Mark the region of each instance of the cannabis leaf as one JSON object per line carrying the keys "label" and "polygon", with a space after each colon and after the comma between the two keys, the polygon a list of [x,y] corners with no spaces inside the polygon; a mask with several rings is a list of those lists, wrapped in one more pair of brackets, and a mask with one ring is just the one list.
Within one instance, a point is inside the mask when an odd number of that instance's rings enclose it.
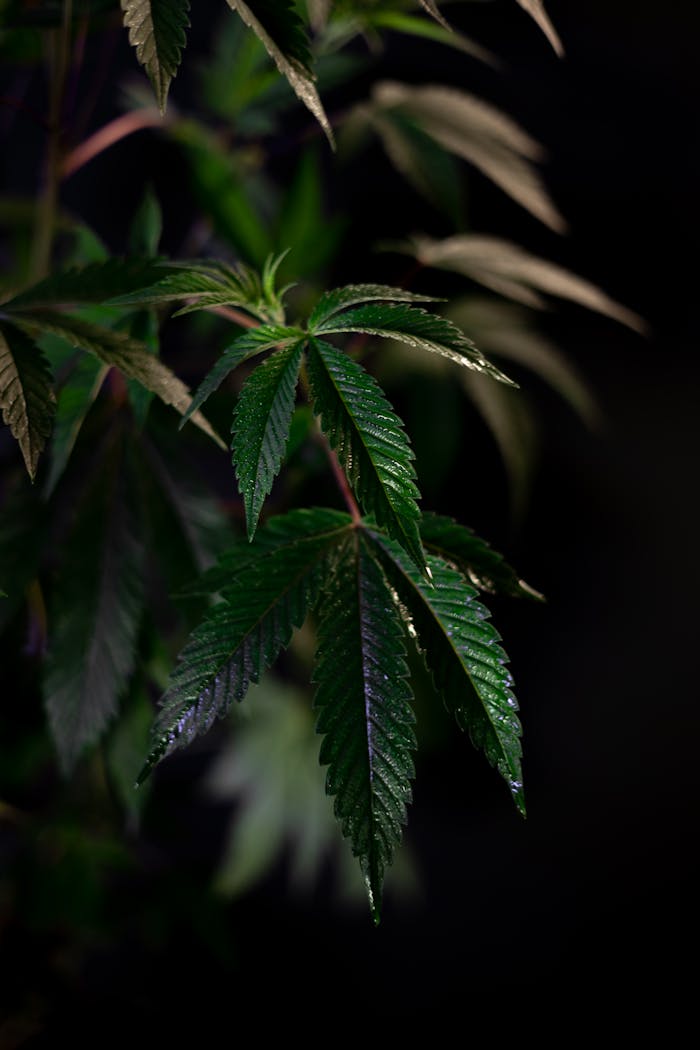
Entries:
{"label": "cannabis leaf", "polygon": [[324,576],[326,559],[349,529],[346,521],[329,527],[327,516],[322,512],[303,521],[286,519],[282,524],[287,533],[285,541],[268,553],[263,542],[256,558],[245,564],[222,594],[223,599],[193,633],[180,656],[180,663],[173,672],[154,727],[154,743],[138,782],[144,781],[156,763],[176,748],[187,744],[211,727],[216,717],[225,714],[233,700],[242,700],[251,681],[256,682],[290,640],[293,628],[301,625],[309,608],[317,599]]}
{"label": "cannabis leaf", "polygon": [[161,264],[149,259],[111,259],[54,273],[39,282],[24,289],[3,304],[3,311],[23,310],[103,302],[114,297],[123,295],[162,280],[171,271],[174,264]]}
{"label": "cannabis leaf", "polygon": [[357,531],[344,546],[319,608],[315,707],[319,710],[317,732],[324,734],[320,762],[329,765],[325,790],[335,797],[335,812],[355,855],[359,857],[375,924],[379,922],[383,875],[401,838],[414,773],[412,753],[416,746],[401,622],[379,567],[369,553]]}
{"label": "cannabis leaf", "polygon": [[439,10],[434,0],[420,0],[421,6],[443,27],[448,30],[450,29],[449,24]]}
{"label": "cannabis leaf", "polygon": [[321,424],[362,507],[401,544],[421,571],[427,571],[418,529],[419,510],[415,501],[420,495],[414,483],[413,453],[400,421],[393,411],[375,380],[357,363],[331,345],[313,338],[309,343],[308,367],[315,413],[321,417]]}
{"label": "cannabis leaf", "polygon": [[476,598],[477,593],[459,573],[434,556],[428,558],[433,587],[418,573],[399,546],[378,533],[369,530],[375,552],[404,614],[408,618],[436,686],[461,728],[468,731],[473,742],[504,777],[519,811],[525,812],[521,767],[520,724],[516,714],[518,704],[512,691],[512,678],[506,667],[506,655],[500,644],[500,636],[488,620],[488,611]]}
{"label": "cannabis leaf", "polygon": [[426,302],[437,301],[432,297],[409,292],[399,288],[376,284],[358,284],[344,286],[326,292],[321,296],[308,319],[309,331],[316,332],[337,313],[357,304],[375,301],[398,302],[412,302],[419,301]]}
{"label": "cannabis leaf", "polygon": [[278,325],[266,324],[245,332],[236,339],[229,347],[225,349],[213,368],[202,381],[180,423],[181,428],[221,384],[228,374],[240,364],[249,358],[275,346],[281,349],[302,338],[304,334],[301,329]]}
{"label": "cannabis leaf", "polygon": [[314,83],[315,78],[310,68],[309,54],[303,24],[295,12],[291,0],[251,0],[249,5],[242,0],[227,0],[229,6],[239,14],[245,24],[256,34],[275,63],[279,71],[288,81],[297,96],[317,119],[324,131],[332,147],[334,147],[334,139],[332,130]]}
{"label": "cannabis leaf", "polygon": [[4,421],[19,444],[28,474],[34,480],[40,455],[50,434],[55,410],[55,402],[49,365],[40,348],[23,332],[12,324],[3,324],[0,328],[0,407]]}
{"label": "cannabis leaf", "polygon": [[189,0],[121,0],[124,25],[129,31],[129,42],[135,47],[138,61],[144,67],[153,87],[161,114],[165,112],[169,86],[177,72],[181,59],[181,52],[186,43],[186,31],[188,27]]}
{"label": "cannabis leaf", "polygon": [[279,351],[254,371],[243,386],[235,411],[232,432],[232,446],[233,460],[245,506],[247,528],[249,539],[253,538],[265,498],[269,494],[285,453],[294,405],[296,389],[304,345],[302,340],[289,348]]}
{"label": "cannabis leaf", "polygon": [[[191,406],[191,397],[186,385],[141,343],[123,334],[75,317],[47,310],[38,311],[31,313],[16,312],[13,316],[15,323],[31,332],[50,332],[67,340],[71,345],[93,353],[104,364],[118,368],[128,378],[134,379],[183,415]],[[221,447],[226,447],[206,419],[200,413],[190,414],[189,418]]]}
{"label": "cannabis leaf", "polygon": [[54,593],[50,620],[49,655],[44,692],[49,721],[63,771],[69,773],[85,747],[95,742],[116,712],[117,704],[133,670],[136,639],[143,605],[144,553],[138,536],[125,476],[123,455],[115,447],[107,464],[85,494],[75,526],[65,546],[64,559]]}
{"label": "cannabis leaf", "polygon": [[325,334],[347,332],[361,332],[398,340],[412,347],[441,355],[459,364],[486,374],[511,386],[517,386],[483,355],[455,324],[445,318],[408,305],[384,303],[380,305],[371,304],[359,306],[334,315],[314,327],[315,334]]}
{"label": "cannabis leaf", "polygon": [[83,423],[100,390],[109,371],[108,367],[89,357],[80,357],[57,395],[56,412],[50,449],[50,466],[46,486],[47,494],[51,493],[66,467]]}
{"label": "cannabis leaf", "polygon": [[561,41],[550,19],[545,10],[543,0],[517,0],[517,3],[533,18],[547,38],[555,51],[559,57],[563,57],[564,51]]}
{"label": "cannabis leaf", "polygon": [[422,515],[420,526],[421,535],[426,551],[439,556],[446,562],[453,565],[477,587],[488,592],[517,597],[524,596],[543,600],[542,595],[524,582],[499,553],[467,527],[448,517],[429,512]]}

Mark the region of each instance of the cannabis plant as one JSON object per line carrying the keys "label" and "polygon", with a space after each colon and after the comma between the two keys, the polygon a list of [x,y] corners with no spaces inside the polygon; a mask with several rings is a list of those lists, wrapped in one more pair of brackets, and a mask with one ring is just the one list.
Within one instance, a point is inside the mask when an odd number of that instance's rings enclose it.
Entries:
{"label": "cannabis plant", "polygon": [[[317,244],[338,245],[341,235],[318,206],[319,163],[307,152],[289,196],[269,194],[280,203],[271,228],[253,182],[268,179],[245,142],[274,131],[290,97],[279,93],[280,74],[319,124],[333,150],[338,132],[351,150],[376,133],[399,172],[415,189],[456,212],[457,158],[474,163],[533,214],[557,230],[564,225],[536,172],[537,146],[504,115],[454,88],[376,83],[371,96],[332,121],[326,113],[314,66],[342,81],[341,44],[389,29],[432,39],[484,57],[470,39],[453,32],[431,0],[421,0],[433,23],[395,3],[310,3],[304,14],[289,0],[227,0],[237,16],[234,69],[213,60],[205,74],[220,114],[235,120],[244,140],[229,156],[202,121],[165,107],[186,43],[188,0],[121,0],[123,23],[154,89],[158,113],[131,87],[135,108],[94,137],[72,145],[64,127],[74,40],[84,43],[87,18],[110,17],[109,4],[65,2],[40,9],[51,77],[45,188],[35,207],[33,249],[6,281],[0,312],[0,406],[34,487],[8,480],[0,529],[2,620],[9,625],[25,597],[41,650],[44,638],[44,593],[49,594],[42,690],[50,729],[64,774],[103,740],[119,774],[120,726],[142,721],[152,685],[163,685],[149,745],[143,749],[137,783],[144,786],[156,765],[206,732],[275,662],[308,618],[315,628],[314,706],[327,785],[340,827],[361,867],[374,919],[379,921],[384,875],[399,845],[411,796],[416,741],[407,649],[415,646],[430,673],[435,693],[505,781],[519,812],[525,814],[517,706],[507,659],[483,594],[540,597],[483,539],[448,516],[420,510],[414,454],[403,422],[364,360],[402,349],[408,369],[430,359],[444,362],[446,384],[463,374],[483,385],[467,388],[478,404],[494,404],[483,391],[518,387],[473,341],[469,304],[458,309],[417,291],[367,281],[322,289],[304,269],[302,207],[314,232],[316,274],[326,265]],[[133,220],[129,258],[111,257],[84,223],[58,209],[59,184],[121,134],[156,125],[181,148],[219,240],[205,236],[189,259],[161,254],[159,203],[148,192]],[[459,232],[441,242],[419,235],[394,247],[414,255],[423,267],[447,268],[532,306],[542,293],[560,294],[636,324],[592,286],[506,243]],[[242,502],[245,536],[235,532],[205,480],[187,469],[187,431],[177,440],[161,401],[221,450],[229,448]],[[278,477],[304,446],[319,449],[337,486],[339,506],[306,505],[268,515]],[[178,317],[191,317],[190,339],[226,338],[209,371],[197,366],[195,393],[160,356],[160,331],[176,337]],[[580,388],[555,353],[540,344],[522,359],[562,387]],[[175,637],[192,628],[173,665],[160,640],[168,620]],[[541,3],[518,0],[562,50]],[[10,3],[5,12],[7,41],[28,13]],[[514,341],[493,339],[494,353],[518,358]],[[212,458],[196,443],[201,464]]]}

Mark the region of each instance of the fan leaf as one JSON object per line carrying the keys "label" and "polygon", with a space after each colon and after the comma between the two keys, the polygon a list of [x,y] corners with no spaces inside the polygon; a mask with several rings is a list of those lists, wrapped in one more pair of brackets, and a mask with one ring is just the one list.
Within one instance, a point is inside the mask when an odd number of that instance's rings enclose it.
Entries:
{"label": "fan leaf", "polygon": [[548,40],[554,50],[559,57],[563,57],[564,51],[561,41],[544,7],[543,0],[517,0],[517,3],[533,18]]}
{"label": "fan leaf", "polygon": [[544,600],[542,595],[522,580],[501,554],[492,549],[489,544],[470,529],[451,518],[432,513],[423,513],[420,529],[424,546],[427,552],[440,557],[446,562],[454,566],[467,577],[474,586],[490,593],[518,597],[527,597]]}
{"label": "fan leaf", "polygon": [[287,539],[269,553],[265,544],[250,547],[259,557],[251,558],[222,593],[223,600],[193,633],[181,654],[178,667],[173,671],[154,728],[153,746],[138,781],[143,782],[157,762],[177,748],[188,744],[197,736],[207,731],[216,718],[224,715],[233,701],[243,699],[250,682],[256,682],[290,640],[293,628],[301,625],[309,608],[317,599],[324,574],[325,561],[349,528],[346,524],[328,527],[328,520],[322,512],[314,530],[311,520],[312,531],[301,534],[290,528]]}
{"label": "fan leaf", "polygon": [[423,302],[440,301],[428,296],[420,295],[389,286],[374,284],[359,284],[345,286],[325,292],[320,298],[308,319],[308,330],[315,333],[336,314],[358,304],[376,301],[399,302]]}
{"label": "fan leaf", "polygon": [[182,51],[186,43],[186,30],[189,26],[189,0],[121,0],[124,26],[128,29],[130,44],[135,47],[137,59],[144,68],[152,84],[161,114],[165,112],[169,87],[180,65]]}
{"label": "fan leaf", "polygon": [[319,607],[315,708],[319,711],[316,730],[324,736],[320,756],[321,763],[329,765],[325,790],[335,797],[334,809],[343,830],[360,862],[375,923],[379,923],[383,877],[400,842],[414,773],[412,753],[416,745],[401,622],[381,571],[357,531],[345,545]]}
{"label": "fan leaf", "polygon": [[39,459],[51,431],[55,410],[55,401],[50,367],[40,348],[23,332],[12,325],[7,324],[0,327],[0,408],[3,420],[18,443],[30,478],[34,481]]}
{"label": "fan leaf", "polygon": [[[42,310],[31,314],[14,314],[15,322],[31,332],[50,332],[67,340],[71,345],[92,353],[104,364],[118,368],[124,375],[139,382],[145,388],[158,396],[164,403],[173,407],[183,416],[191,406],[191,395],[186,385],[143,344],[123,334],[91,323],[72,316]],[[206,419],[198,412],[193,416],[190,411],[187,417],[193,419],[197,426],[221,447],[226,447]]]}
{"label": "fan leaf", "polygon": [[333,133],[315,85],[315,79],[308,62],[308,49],[301,44],[305,36],[303,26],[288,0],[250,0],[250,6],[242,0],[227,0],[230,7],[239,14],[243,21],[259,38],[280,72],[287,80],[297,96],[315,117],[323,129],[332,147],[334,143]]}
{"label": "fan leaf", "polygon": [[280,325],[266,324],[245,332],[238,337],[223,353],[199,386],[180,423],[180,428],[198,411],[211,394],[215,392],[230,372],[247,359],[273,347],[285,348],[305,335],[301,330]]}
{"label": "fan leaf", "polygon": [[248,536],[252,541],[264,502],[279,471],[286,450],[304,344],[301,340],[290,347],[277,352],[254,371],[243,386],[235,412],[232,430],[232,446],[233,460],[245,509]]}
{"label": "fan leaf", "polygon": [[23,290],[3,305],[4,311],[22,310],[81,304],[100,303],[118,296],[127,296],[139,289],[163,280],[168,273],[168,264],[161,265],[152,260],[134,259],[112,259],[101,262],[93,263],[84,267],[76,267],[56,273]]}
{"label": "fan leaf", "polygon": [[488,760],[503,776],[521,813],[525,813],[521,766],[520,724],[517,715],[517,703],[512,690],[512,678],[506,666],[507,657],[500,645],[500,636],[489,622],[489,613],[476,597],[477,592],[464,582],[463,577],[438,558],[429,557],[428,561],[432,574],[432,587],[419,575],[400,547],[380,534],[370,531],[376,553],[403,612],[408,617],[427,665],[446,706],[454,715],[461,728],[469,732],[473,744],[484,752]]}
{"label": "fan leaf", "polygon": [[321,424],[358,499],[365,512],[374,514],[378,522],[406,550],[422,573],[427,569],[418,529],[419,510],[416,503],[419,493],[414,481],[413,453],[401,422],[387,401],[375,380],[357,363],[331,345],[313,338],[309,345],[308,369],[314,403],[314,412],[321,417]]}
{"label": "fan leaf", "polygon": [[510,386],[516,385],[483,355],[455,324],[446,318],[409,305],[383,303],[362,305],[333,316],[315,328],[318,334],[349,332],[361,332],[400,341],[412,347],[441,355],[463,366],[488,375]]}
{"label": "fan leaf", "polygon": [[136,641],[143,604],[144,553],[138,537],[125,478],[123,455],[113,448],[95,483],[87,490],[77,522],[66,544],[60,575],[56,584],[50,622],[49,657],[44,690],[50,726],[64,774],[70,772],[83,750],[97,741],[115,713],[134,666]]}
{"label": "fan leaf", "polygon": [[58,393],[55,418],[50,448],[50,467],[46,485],[47,494],[51,493],[66,468],[82,426],[89,411],[99,393],[109,368],[86,356],[81,356],[76,362],[71,374]]}

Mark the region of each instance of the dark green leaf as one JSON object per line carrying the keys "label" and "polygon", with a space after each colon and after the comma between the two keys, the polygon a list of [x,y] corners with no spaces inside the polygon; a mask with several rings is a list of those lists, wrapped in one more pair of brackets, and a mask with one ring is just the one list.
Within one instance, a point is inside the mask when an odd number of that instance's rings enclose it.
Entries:
{"label": "dark green leaf", "polygon": [[435,556],[428,559],[432,575],[432,588],[416,571],[399,546],[378,533],[370,532],[371,537],[390,586],[393,590],[433,676],[437,688],[462,729],[468,731],[473,742],[504,777],[519,810],[525,812],[521,767],[520,725],[517,715],[517,703],[512,690],[512,678],[506,666],[507,657],[500,645],[500,636],[489,621],[489,613],[476,597],[477,593],[460,575]]}
{"label": "dark green leaf", "polygon": [[294,406],[297,382],[305,343],[301,341],[276,353],[252,373],[242,388],[235,412],[232,430],[232,446],[233,460],[245,508],[248,536],[252,541],[264,502],[279,471],[285,453]]}
{"label": "dark green leaf", "polygon": [[446,318],[409,305],[383,303],[358,306],[328,320],[316,327],[316,334],[348,332],[361,332],[398,340],[412,347],[436,353],[471,369],[488,375],[511,386],[516,385],[483,355],[455,324]]}
{"label": "dark green leaf", "polygon": [[211,394],[215,392],[230,372],[250,357],[276,346],[283,348],[300,339],[305,334],[299,329],[269,324],[259,326],[243,333],[224,351],[218,361],[199,386],[181,421],[181,427],[198,411]]}
{"label": "dark green leaf", "polygon": [[130,250],[135,256],[145,258],[155,258],[158,254],[162,232],[162,210],[156,194],[151,186],[147,187],[132,220],[129,238],[129,244]]}
{"label": "dark green leaf", "polygon": [[125,28],[129,30],[129,42],[135,47],[138,61],[144,68],[152,84],[161,113],[165,112],[169,86],[180,65],[182,51],[186,43],[186,31],[188,27],[189,0],[121,0]]}
{"label": "dark green leaf", "polygon": [[162,266],[151,260],[133,259],[109,259],[104,262],[98,262],[56,273],[22,291],[2,306],[4,311],[22,310],[88,303],[101,303],[114,297],[121,296],[163,280],[169,272],[166,264]]}
{"label": "dark green leaf", "polygon": [[358,364],[329,344],[312,338],[309,344],[308,367],[316,414],[321,416],[321,424],[363,509],[376,516],[377,520],[405,549],[421,571],[425,571],[425,559],[418,530],[419,511],[415,501],[419,493],[414,483],[413,454],[401,422],[383,395],[376,381]]}
{"label": "dark green leaf", "polygon": [[216,565],[204,572],[199,579],[180,592],[185,597],[209,596],[225,590],[249,565],[258,561],[263,553],[269,553],[299,539],[316,533],[337,530],[348,526],[352,520],[349,515],[340,511],[322,508],[292,510],[285,515],[272,518],[256,534],[253,545],[243,537],[220,555]]}
{"label": "dark green leaf", "polygon": [[358,304],[376,301],[401,302],[411,302],[420,301],[425,302],[436,301],[432,297],[413,293],[389,286],[374,284],[359,284],[345,286],[323,293],[308,319],[308,327],[311,332],[319,331],[331,318],[340,312]]}
{"label": "dark green leaf", "polygon": [[249,549],[260,556],[247,564],[223,592],[223,599],[191,636],[173,673],[154,727],[154,743],[139,780],[143,781],[157,762],[177,748],[186,745],[210,728],[216,718],[225,714],[233,700],[242,700],[251,681],[256,682],[290,640],[293,628],[301,625],[309,608],[316,600],[324,577],[327,558],[347,531],[347,525],[326,528],[327,519],[322,511],[322,529],[306,535],[292,533],[287,541],[268,553],[264,543],[260,549],[253,543]]}
{"label": "dark green leaf", "polygon": [[50,367],[39,347],[14,325],[7,324],[0,327],[0,408],[3,420],[19,444],[27,471],[31,479],[35,478],[39,457],[49,436],[55,411],[55,404]]}
{"label": "dark green leaf", "polygon": [[102,363],[118,368],[125,376],[136,380],[148,390],[155,394],[165,403],[172,406],[182,415],[190,409],[188,416],[221,447],[226,447],[206,419],[198,412],[192,415],[190,393],[186,385],[141,343],[122,334],[68,315],[46,311],[38,311],[34,314],[15,314],[15,321],[30,331],[49,332],[60,336],[75,346],[93,353]]}
{"label": "dark green leaf", "polygon": [[379,922],[384,872],[400,842],[414,774],[412,752],[416,746],[401,622],[381,571],[356,531],[344,546],[319,608],[315,706],[319,711],[317,731],[324,735],[320,763],[329,765],[326,784],[327,793],[335,796],[335,812],[355,855],[359,857],[375,924]]}
{"label": "dark green leaf", "polygon": [[[238,13],[246,25],[250,27],[261,41],[280,72],[288,81],[297,96],[317,119],[327,136],[330,144],[334,145],[333,133],[314,83],[314,77],[307,65],[300,58],[301,50],[300,43],[303,26],[291,9],[292,5],[286,0],[251,0],[250,6],[242,0],[227,0],[230,7]],[[269,29],[261,19],[268,19]]]}
{"label": "dark green leaf", "polygon": [[64,773],[70,772],[84,748],[96,742],[114,715],[134,666],[136,640],[143,604],[144,553],[139,541],[126,482],[123,457],[113,448],[110,460],[103,466],[94,486],[87,491],[79,517],[64,549],[61,570],[54,592],[50,621],[49,658],[45,681],[45,698],[51,729]]}
{"label": "dark green leaf", "polygon": [[58,393],[55,418],[50,448],[50,465],[49,474],[46,484],[46,492],[50,494],[64,471],[84,421],[101,388],[108,371],[108,367],[89,357],[79,357],[69,376]]}
{"label": "dark green leaf", "polygon": [[457,523],[454,519],[431,513],[424,513],[421,520],[420,531],[426,551],[440,557],[457,568],[477,587],[488,592],[518,597],[523,596],[543,600],[543,596],[524,582],[502,556],[490,547],[488,543],[476,535],[471,529]]}

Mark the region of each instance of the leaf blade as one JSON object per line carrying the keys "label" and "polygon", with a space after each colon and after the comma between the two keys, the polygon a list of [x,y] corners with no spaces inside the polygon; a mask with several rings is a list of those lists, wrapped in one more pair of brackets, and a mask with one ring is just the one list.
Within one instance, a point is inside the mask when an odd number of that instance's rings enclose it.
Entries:
{"label": "leaf blade", "polygon": [[487,758],[506,781],[517,808],[525,815],[521,766],[520,725],[517,715],[517,703],[511,688],[512,679],[505,665],[507,657],[500,645],[500,636],[490,623],[488,611],[476,598],[476,591],[464,582],[462,577],[438,558],[429,557],[433,583],[431,588],[417,572],[399,546],[379,533],[367,531],[388,581],[410,620],[424,658],[448,710],[452,711],[460,727],[468,732],[475,747],[484,751]]}
{"label": "leaf blade", "polygon": [[40,456],[51,432],[55,411],[55,398],[49,364],[39,347],[24,332],[12,325],[0,325],[0,409],[4,423],[8,425],[13,436],[18,442],[29,477],[34,480]]}
{"label": "leaf blade", "polygon": [[335,797],[334,808],[345,837],[350,839],[353,853],[359,857],[374,921],[379,923],[384,872],[400,842],[414,773],[412,754],[416,747],[402,627],[381,571],[356,531],[344,548],[319,608],[317,667],[314,676],[317,688],[313,707],[319,711],[316,730],[324,736],[319,761],[328,767],[325,791]]}
{"label": "leaf blade", "polygon": [[277,352],[254,371],[243,386],[234,414],[232,430],[232,446],[233,460],[245,509],[248,536],[252,541],[265,499],[271,490],[285,454],[294,405],[297,382],[305,343],[301,342]]}
{"label": "leaf blade", "polygon": [[315,332],[332,317],[338,313],[358,304],[374,301],[403,302],[424,302],[439,301],[432,297],[409,292],[399,288],[377,284],[358,284],[344,286],[323,293],[308,319],[308,331]]}
{"label": "leaf blade", "polygon": [[124,27],[128,30],[130,44],[135,47],[138,61],[144,68],[152,84],[161,114],[165,113],[169,87],[179,68],[182,50],[186,43],[186,30],[189,26],[189,0],[121,0]]}
{"label": "leaf blade", "polygon": [[413,453],[400,421],[393,411],[375,380],[358,364],[329,344],[312,338],[309,343],[308,366],[315,413],[321,417],[321,424],[358,499],[366,512],[374,514],[379,522],[403,547],[422,572],[426,565],[418,529],[419,511],[416,502],[419,493],[414,483]]}
{"label": "leaf blade", "polygon": [[534,20],[547,38],[555,52],[560,58],[564,56],[564,49],[561,40],[544,7],[543,0],[517,0],[517,2]]}

